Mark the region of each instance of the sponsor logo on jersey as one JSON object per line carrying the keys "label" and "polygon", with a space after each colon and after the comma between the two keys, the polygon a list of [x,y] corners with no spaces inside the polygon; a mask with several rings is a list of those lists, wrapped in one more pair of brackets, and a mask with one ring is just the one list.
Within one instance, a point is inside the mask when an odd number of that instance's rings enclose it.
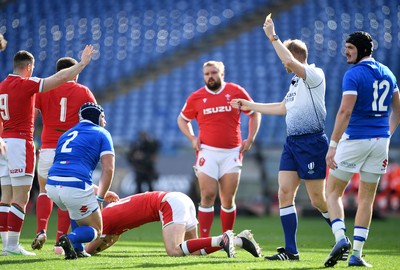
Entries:
{"label": "sponsor logo on jersey", "polygon": [[339,164],[342,166],[348,168],[355,168],[356,166],[356,164],[354,163],[350,163],[346,161],[344,161]]}
{"label": "sponsor logo on jersey", "polygon": [[386,168],[388,164],[388,160],[386,158],[382,163],[382,167],[385,169]]}
{"label": "sponsor logo on jersey", "polygon": [[206,115],[211,114],[224,112],[228,112],[232,111],[232,107],[230,106],[217,106],[219,107],[207,108],[203,109],[203,114]]}
{"label": "sponsor logo on jersey", "polygon": [[309,170],[308,169],[308,174],[314,174],[315,170],[314,172],[315,164],[314,162],[311,162],[307,165]]}
{"label": "sponsor logo on jersey", "polygon": [[205,161],[205,160],[202,156],[199,161],[199,165],[202,166],[204,165]]}
{"label": "sponsor logo on jersey", "polygon": [[21,168],[19,169],[13,169],[9,170],[9,173],[12,174],[22,173],[25,171]]}
{"label": "sponsor logo on jersey", "polygon": [[87,214],[88,208],[86,205],[82,205],[84,206],[81,206],[80,211],[83,216],[86,212]]}
{"label": "sponsor logo on jersey", "polygon": [[289,102],[294,101],[295,98],[297,93],[295,92],[291,92],[287,94],[285,98],[286,102]]}

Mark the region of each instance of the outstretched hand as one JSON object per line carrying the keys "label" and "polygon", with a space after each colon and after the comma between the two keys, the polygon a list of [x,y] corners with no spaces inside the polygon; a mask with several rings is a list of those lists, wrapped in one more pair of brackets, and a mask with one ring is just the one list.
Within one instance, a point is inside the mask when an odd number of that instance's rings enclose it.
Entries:
{"label": "outstretched hand", "polygon": [[263,25],[263,29],[267,37],[269,38],[275,34],[273,19],[272,21],[271,17],[271,12],[266,18],[264,23]]}
{"label": "outstretched hand", "polygon": [[81,61],[84,65],[88,65],[90,63],[91,59],[92,56],[95,51],[93,45],[86,45],[82,53],[81,60]]}
{"label": "outstretched hand", "polygon": [[245,111],[247,111],[251,110],[248,105],[250,103],[246,100],[244,99],[233,99],[230,103],[230,105],[234,108]]}

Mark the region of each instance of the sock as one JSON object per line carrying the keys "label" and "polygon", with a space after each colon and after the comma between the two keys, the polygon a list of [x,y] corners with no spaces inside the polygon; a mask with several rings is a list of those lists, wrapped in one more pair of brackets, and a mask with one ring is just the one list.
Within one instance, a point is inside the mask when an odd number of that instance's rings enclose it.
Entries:
{"label": "sock", "polygon": [[206,255],[221,250],[221,248],[220,244],[222,240],[222,235],[219,236],[215,237],[210,237],[194,239],[190,239],[180,244],[180,246],[182,250],[185,255],[188,255],[200,249],[201,255]]}
{"label": "sock", "polygon": [[7,250],[13,250],[17,249],[19,245],[20,233],[20,232],[9,231],[8,233],[8,237]]}
{"label": "sock", "polygon": [[329,218],[329,214],[326,210],[326,212],[321,212],[321,213],[323,217],[330,227],[332,227],[332,226],[331,222]]}
{"label": "sock", "polygon": [[285,240],[285,248],[289,253],[296,254],[298,253],[296,240],[296,236],[298,224],[298,218],[295,206],[293,205],[284,208],[280,208],[280,215],[281,223],[283,228]]}
{"label": "sock", "polygon": [[345,233],[346,229],[345,228],[345,224],[343,220],[341,219],[336,219],[332,221],[332,231],[335,237],[335,239],[336,243],[345,238]]}
{"label": "sock", "polygon": [[362,254],[362,250],[366,240],[367,240],[369,231],[369,228],[359,226],[355,226],[354,229],[354,236],[353,255],[354,255],[359,258],[361,258]]}
{"label": "sock", "polygon": [[234,238],[235,240],[235,246],[237,246],[241,248],[243,247],[243,242],[241,238],[240,237],[236,237]]}
{"label": "sock", "polygon": [[68,234],[68,238],[70,239],[73,244],[80,243],[85,243],[90,242],[97,238],[97,232],[93,227],[89,226],[78,226],[80,227],[74,229],[71,233]]}
{"label": "sock", "polygon": [[10,209],[8,217],[8,231],[19,232],[21,232],[22,226],[24,221],[25,215],[24,209],[22,207],[15,203],[12,203]]}
{"label": "sock", "polygon": [[[74,249],[82,252],[84,249],[84,244],[82,243],[76,242],[74,243],[73,241],[73,245]],[[69,220],[71,221],[67,224],[70,224],[71,226],[71,230],[74,231],[75,229],[79,227],[79,225],[77,224],[75,220]],[[66,212],[68,212],[67,210]]]}
{"label": "sock", "polygon": [[214,207],[207,207],[207,208],[199,206],[198,208],[198,212],[199,228],[200,238],[209,237],[211,228],[213,222],[214,216]]}
{"label": "sock", "polygon": [[42,230],[43,230],[47,231],[47,227],[49,218],[52,211],[53,205],[53,201],[48,197],[46,193],[40,193],[37,199],[36,205],[36,209],[37,229],[37,233]]}
{"label": "sock", "polygon": [[[68,211],[64,211],[59,208],[58,209],[58,224],[56,238],[56,242],[58,242],[61,235],[66,234],[68,233],[70,226],[70,220]],[[78,225],[76,224],[77,226],[75,227],[78,227]]]}
{"label": "sock", "polygon": [[6,249],[8,240],[8,230],[7,223],[10,206],[11,205],[5,204],[0,202],[0,232],[3,246],[3,250]]}
{"label": "sock", "polygon": [[235,205],[229,209],[225,209],[225,208],[221,206],[220,212],[220,216],[222,228],[222,232],[224,232],[228,230],[233,230],[234,225],[236,217],[236,205]]}

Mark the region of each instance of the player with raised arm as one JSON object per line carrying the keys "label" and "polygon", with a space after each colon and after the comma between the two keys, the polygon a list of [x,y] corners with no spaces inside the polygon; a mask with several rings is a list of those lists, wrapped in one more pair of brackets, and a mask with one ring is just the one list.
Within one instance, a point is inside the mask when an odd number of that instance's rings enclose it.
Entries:
{"label": "player with raised arm", "polygon": [[273,21],[269,15],[264,22],[263,29],[271,44],[288,73],[294,73],[287,94],[281,102],[265,103],[256,103],[241,99],[234,99],[231,103],[233,107],[245,110],[252,110],[271,115],[285,115],[287,130],[287,136],[281,156],[278,179],[279,187],[278,193],[280,217],[285,239],[285,247],[277,247],[277,254],[264,257],[268,260],[299,260],[300,256],[297,246],[297,238],[298,218],[295,200],[299,187],[303,180],[313,207],[317,209],[330,226],[325,195],[325,187],[326,165],[324,158],[328,149],[328,139],[324,131],[326,115],[325,100],[325,75],[322,69],[307,63],[308,57],[308,50],[306,45],[303,41],[289,39],[282,42],[276,33]]}
{"label": "player with raised arm", "polygon": [[166,251],[169,256],[202,255],[206,255],[214,252],[223,249],[227,252],[228,257],[233,257],[235,254],[235,246],[239,246],[249,252],[255,257],[261,257],[261,250],[249,230],[244,230],[235,237],[232,231],[228,230],[221,235],[213,237],[198,238],[197,233],[197,222],[195,207],[192,200],[186,195],[180,192],[170,192],[156,191],[136,194],[125,198],[115,203],[110,204],[105,207],[102,212],[103,224],[103,234],[100,239],[94,241],[86,245],[85,249],[88,253],[93,254],[100,252],[110,247],[119,239],[120,235],[128,230],[139,227],[145,224],[152,222],[161,221],[163,239]]}
{"label": "player with raised arm", "polygon": [[[91,102],[96,103],[96,100],[92,92],[85,86],[77,82],[78,74],[74,79],[67,82],[51,91],[37,94],[35,101],[35,107],[42,116],[43,130],[42,129],[41,140],[42,144],[39,152],[38,169],[39,194],[36,204],[37,234],[31,245],[32,249],[41,249],[47,238],[46,232],[49,219],[53,206],[53,202],[47,195],[45,188],[48,172],[53,162],[57,142],[60,136],[79,122],[78,112],[80,107],[87,102]],[[68,211],[64,211],[58,208],[58,227],[56,237],[56,243],[54,247],[55,254],[60,254],[64,251],[58,242],[60,235],[68,233],[70,222]],[[64,57],[57,60],[56,67],[57,72],[70,67],[78,63],[76,60],[70,57]]]}
{"label": "player with raised arm", "polygon": [[2,137],[6,143],[9,150],[6,155],[0,157],[0,166],[1,188],[2,192],[0,206],[0,230],[2,239],[4,255],[36,255],[35,253],[26,251],[19,243],[20,234],[25,216],[25,210],[32,184],[35,165],[35,148],[33,139],[34,121],[34,94],[49,91],[76,77],[90,62],[94,49],[92,45],[87,45],[83,51],[80,62],[69,68],[60,71],[49,77],[43,79],[32,76],[35,64],[35,60],[32,54],[23,50],[16,53],[14,57],[13,74],[9,74],[0,85],[0,115],[3,121],[3,129]]}

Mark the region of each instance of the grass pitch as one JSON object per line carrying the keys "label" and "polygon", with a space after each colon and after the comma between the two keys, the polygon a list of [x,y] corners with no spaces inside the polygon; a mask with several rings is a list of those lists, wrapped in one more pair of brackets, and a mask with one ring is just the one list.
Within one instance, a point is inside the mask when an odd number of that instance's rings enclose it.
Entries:
{"label": "grass pitch", "polygon": [[[0,270],[37,269],[43,270],[58,269],[70,270],[75,269],[192,269],[200,270],[221,269],[324,269],[323,264],[333,245],[334,239],[330,229],[322,218],[311,218],[299,217],[299,226],[297,240],[300,253],[300,261],[296,262],[280,261],[267,261],[262,258],[255,258],[238,248],[236,258],[227,258],[226,252],[217,252],[207,256],[168,257],[164,249],[159,222],[148,224],[123,234],[119,242],[109,249],[95,256],[71,261],[64,260],[62,256],[54,255],[52,250],[55,240],[55,230],[56,218],[53,214],[50,222],[47,241],[42,250],[36,251],[37,257],[7,256],[0,256]],[[365,260],[373,265],[374,269],[400,269],[400,244],[399,231],[400,217],[389,217],[381,220],[373,220],[369,237],[364,249]],[[245,229],[251,229],[263,250],[263,255],[271,255],[275,253],[276,247],[284,245],[282,230],[279,217],[274,216],[264,217],[254,217],[238,216],[235,228],[236,234]],[[36,224],[34,215],[27,215],[21,238],[22,245],[28,250],[35,235]],[[220,231],[219,217],[215,218],[212,234],[217,235]],[[352,238],[353,220],[347,218],[346,223],[348,231],[348,236]],[[347,262],[339,262],[333,269],[348,269]]]}

